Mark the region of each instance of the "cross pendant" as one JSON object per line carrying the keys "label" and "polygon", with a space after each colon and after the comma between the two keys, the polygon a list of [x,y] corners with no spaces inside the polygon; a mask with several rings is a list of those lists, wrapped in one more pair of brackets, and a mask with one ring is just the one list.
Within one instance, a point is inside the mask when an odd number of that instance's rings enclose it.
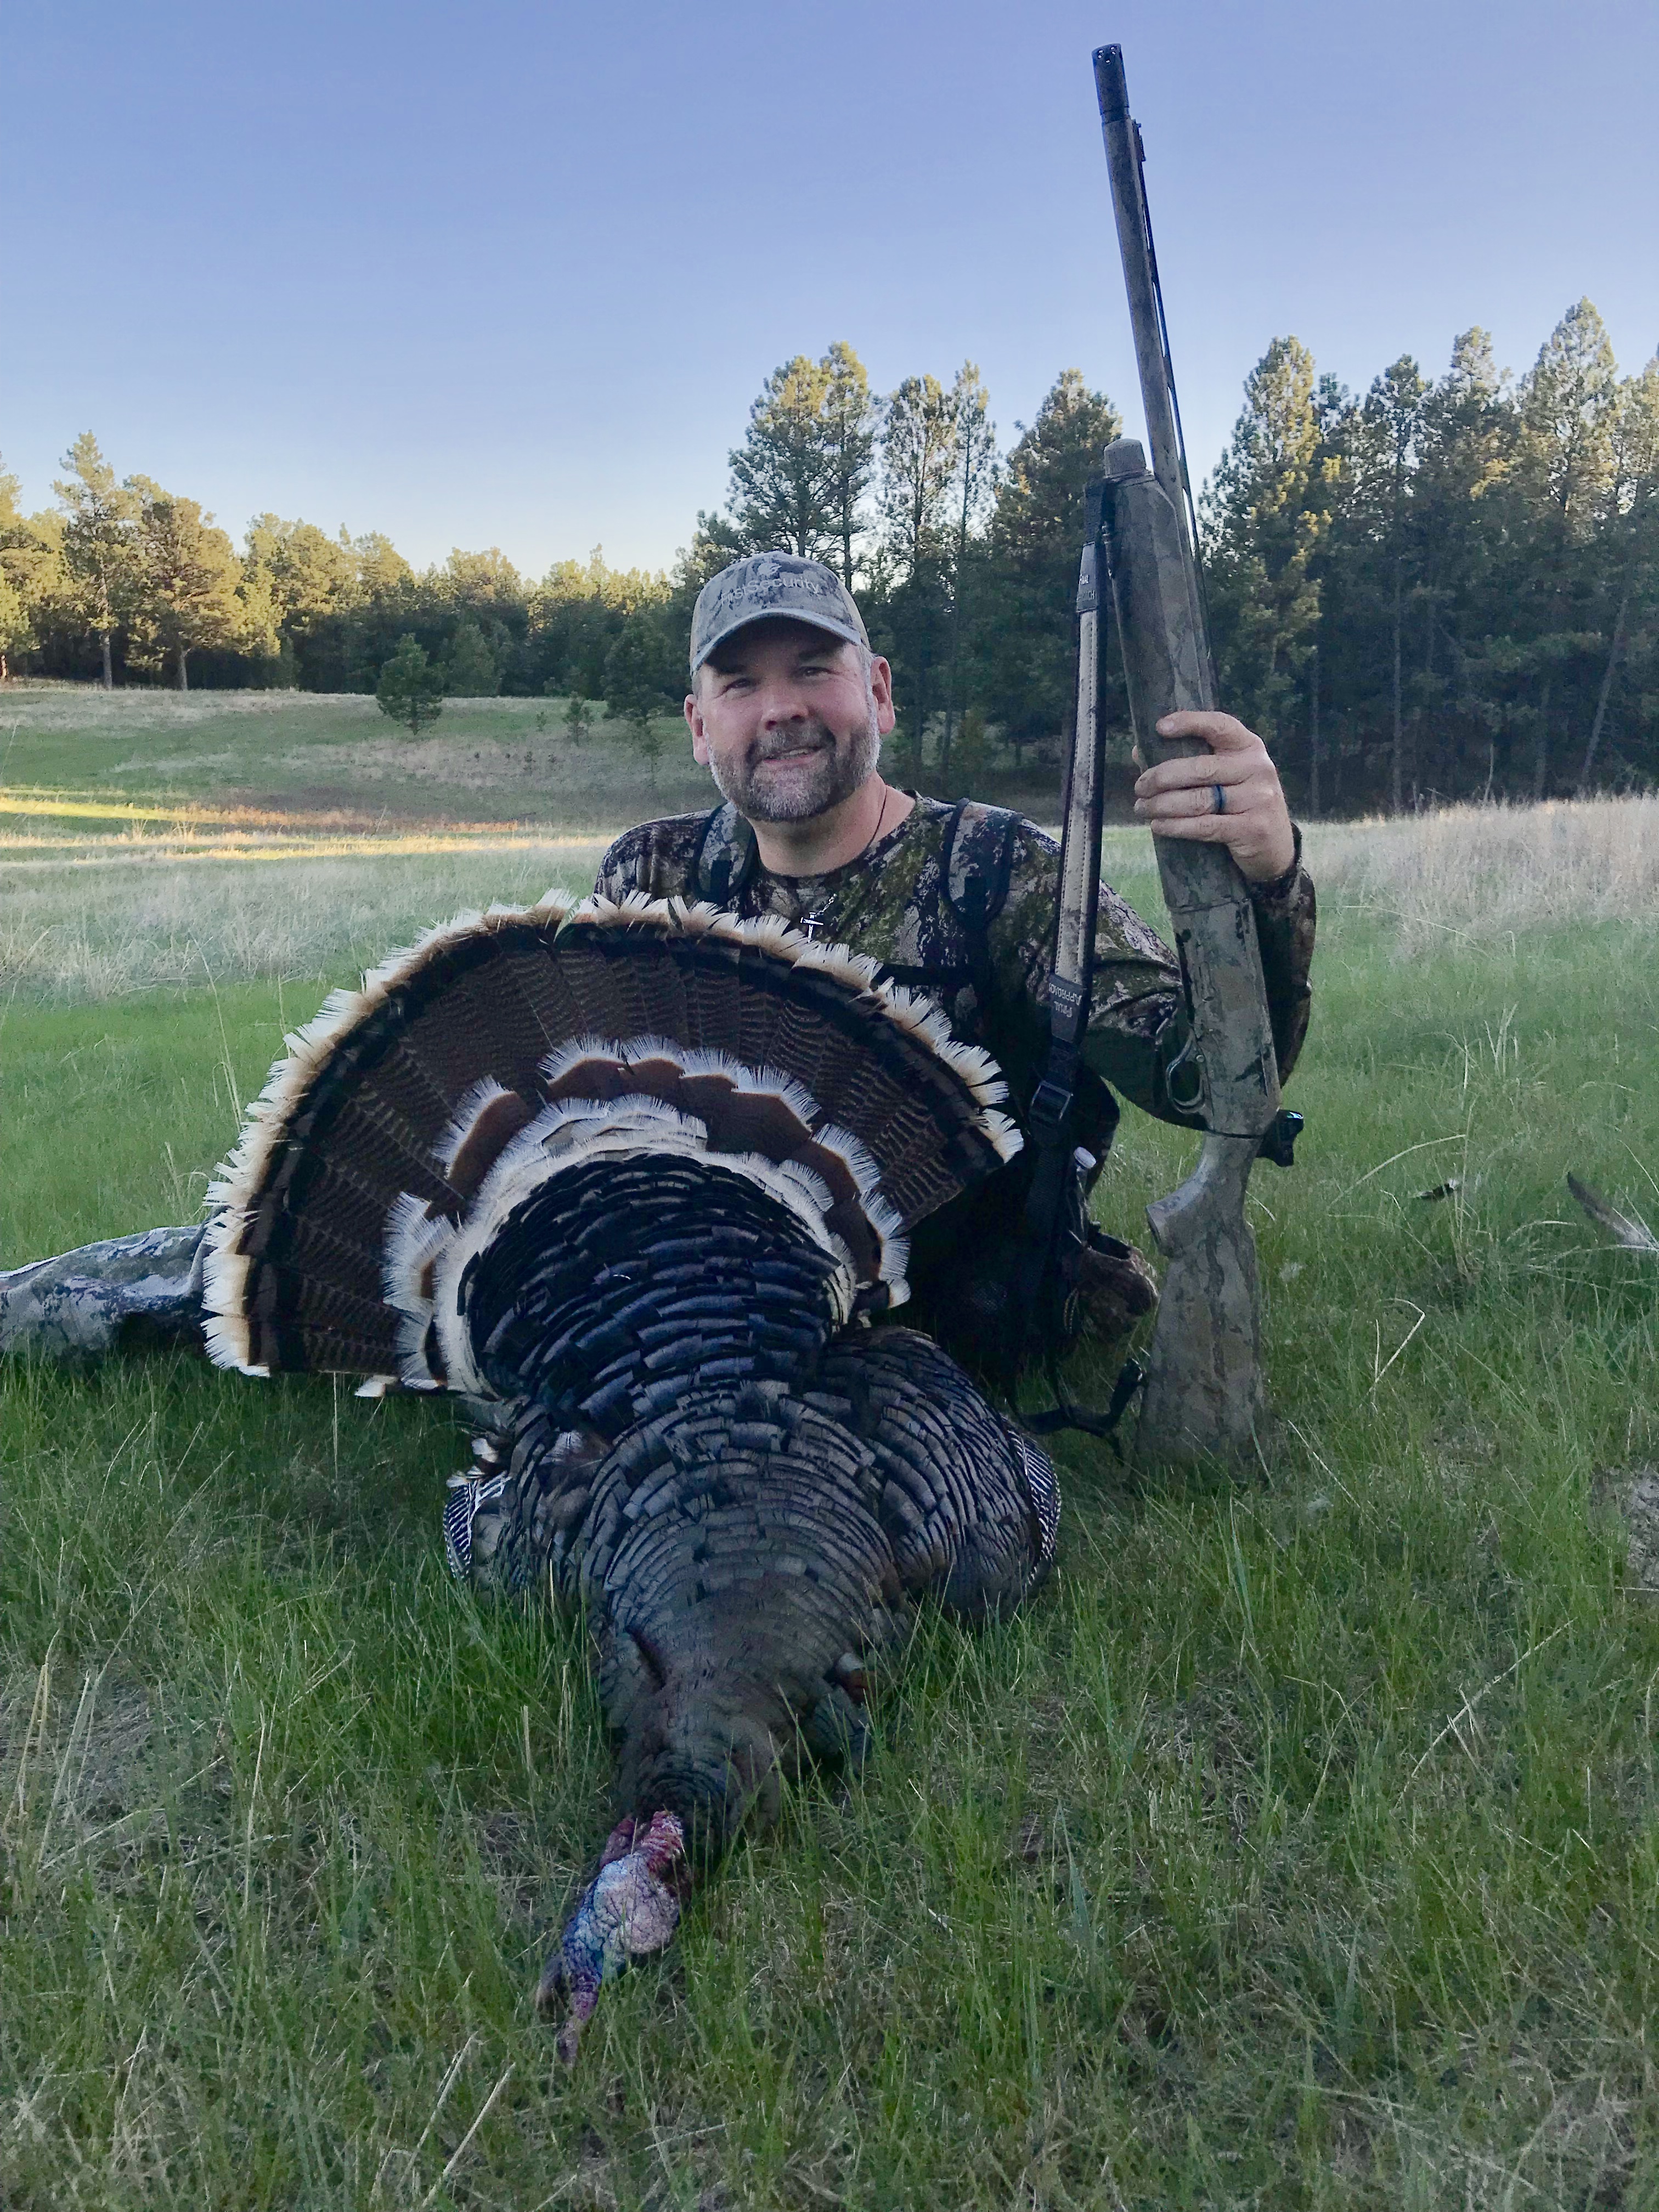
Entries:
{"label": "cross pendant", "polygon": [[796,926],[810,942],[814,941],[817,933],[824,926],[821,918],[817,914],[800,918]]}

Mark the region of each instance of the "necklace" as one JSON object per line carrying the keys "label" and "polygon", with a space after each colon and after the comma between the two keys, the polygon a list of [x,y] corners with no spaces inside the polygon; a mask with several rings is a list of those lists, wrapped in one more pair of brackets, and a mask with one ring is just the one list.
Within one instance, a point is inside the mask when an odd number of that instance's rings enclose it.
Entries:
{"label": "necklace", "polygon": [[[850,862],[842,864],[842,869],[833,872],[837,873],[856,866],[865,859],[881,834],[891,792],[890,787],[884,786],[884,793],[876,824],[865,845]],[[817,934],[825,926],[823,915],[817,911],[798,918],[793,925],[811,942],[816,941]]]}

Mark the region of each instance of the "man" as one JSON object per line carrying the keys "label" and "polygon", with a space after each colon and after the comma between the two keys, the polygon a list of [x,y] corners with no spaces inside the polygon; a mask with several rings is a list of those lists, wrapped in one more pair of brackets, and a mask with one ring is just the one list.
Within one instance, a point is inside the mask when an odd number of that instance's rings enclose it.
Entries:
{"label": "man", "polygon": [[[890,665],[873,653],[854,601],[830,569],[793,556],[767,553],[735,564],[709,580],[695,606],[685,713],[696,758],[708,769],[726,804],[711,812],[649,823],[627,833],[607,853],[595,886],[602,895],[706,897],[748,916],[768,915],[874,957],[890,978],[932,994],[963,1042],[985,1047],[1002,1066],[1021,1118],[1044,1071],[1059,854],[1054,842],[1021,817],[988,806],[951,805],[890,787],[879,772],[879,742],[895,726]],[[1224,843],[1250,884],[1280,1073],[1289,1073],[1306,1031],[1316,902],[1276,771],[1261,740],[1229,714],[1187,713],[1165,719],[1161,733],[1202,737],[1211,752],[1145,769],[1135,785],[1134,813],[1158,834]],[[1097,1176],[1118,1117],[1114,1091],[1163,1120],[1195,1125],[1182,1106],[1180,1066],[1189,1033],[1176,959],[1121,897],[1102,887],[1091,1016],[1073,1111],[1075,1138]],[[1018,1255],[1033,1156],[1029,1152],[919,1228],[912,1250],[913,1318],[976,1365],[996,1371],[1017,1340]],[[1150,1277],[1131,1249],[1099,1238],[1085,1262],[1085,1293],[1098,1334],[1116,1334],[1153,1302]]]}
{"label": "man", "polygon": [[[873,653],[854,601],[829,568],[789,555],[766,554],[734,564],[705,585],[694,609],[686,715],[696,758],[708,768],[724,803],[711,811],[646,823],[623,835],[607,852],[595,887],[602,896],[706,898],[749,916],[774,914],[812,937],[844,942],[876,959],[890,977],[935,998],[962,1041],[984,1046],[1001,1065],[1022,1115],[1043,1072],[1058,863],[1055,842],[1021,817],[981,805],[952,805],[890,787],[879,772],[880,741],[895,726],[890,666]],[[1146,769],[1136,783],[1135,813],[1158,833],[1224,842],[1251,884],[1279,1067],[1288,1073],[1306,1030],[1316,902],[1276,772],[1261,741],[1229,715],[1171,716],[1163,732],[1203,737],[1211,753]],[[1097,1175],[1118,1118],[1115,1091],[1161,1119],[1192,1124],[1179,1083],[1188,1027],[1174,956],[1121,899],[1102,889],[1093,1007],[1074,1106],[1074,1139]],[[27,1343],[47,1352],[100,1350],[130,1324],[170,1334],[200,1333],[200,1230],[147,1231],[0,1276],[0,1348]],[[919,1227],[912,1246],[913,1319],[981,1369],[1006,1370],[1030,1163],[1029,1152]],[[1131,1248],[1098,1238],[1085,1263],[1085,1292],[1097,1330],[1109,1338],[1153,1303],[1152,1279]]]}

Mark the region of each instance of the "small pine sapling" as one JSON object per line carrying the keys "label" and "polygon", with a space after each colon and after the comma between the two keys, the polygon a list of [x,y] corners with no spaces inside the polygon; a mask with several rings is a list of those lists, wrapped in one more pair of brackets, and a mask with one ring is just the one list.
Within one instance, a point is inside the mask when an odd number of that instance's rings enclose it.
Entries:
{"label": "small pine sapling", "polygon": [[376,700],[383,714],[407,725],[412,735],[418,736],[422,727],[434,721],[441,713],[445,688],[443,672],[430,664],[427,653],[412,634],[404,634],[392,653],[383,665],[376,688]]}
{"label": "small pine sapling", "polygon": [[659,725],[669,704],[668,682],[671,670],[677,672],[674,656],[665,642],[660,623],[647,613],[635,616],[623,627],[607,656],[605,666],[606,702],[611,714],[629,724],[636,747],[647,762],[652,790],[665,740]]}

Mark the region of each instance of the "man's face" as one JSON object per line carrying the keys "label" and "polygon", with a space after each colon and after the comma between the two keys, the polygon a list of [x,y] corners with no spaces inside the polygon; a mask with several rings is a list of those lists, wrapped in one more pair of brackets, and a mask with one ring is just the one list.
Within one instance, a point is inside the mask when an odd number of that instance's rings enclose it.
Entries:
{"label": "man's face", "polygon": [[873,657],[866,682],[857,647],[823,631],[787,618],[768,618],[746,625],[721,644],[704,664],[684,704],[696,760],[709,769],[722,795],[753,822],[790,822],[815,818],[849,798],[876,770],[881,738],[894,726],[890,670],[884,659]]}

